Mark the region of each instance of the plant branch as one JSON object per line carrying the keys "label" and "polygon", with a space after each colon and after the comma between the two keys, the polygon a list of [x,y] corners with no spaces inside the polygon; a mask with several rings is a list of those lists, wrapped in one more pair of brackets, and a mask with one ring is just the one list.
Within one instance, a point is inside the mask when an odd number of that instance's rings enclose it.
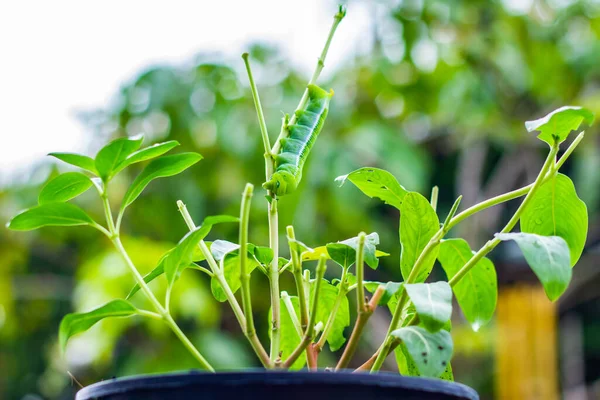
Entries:
{"label": "plant branch", "polygon": [[299,336],[301,338],[304,332],[299,321],[294,307],[290,297],[286,291],[281,291],[281,298],[287,310],[291,320]]}
{"label": "plant branch", "polygon": [[344,350],[344,351],[335,368],[336,371],[347,367],[354,354],[365,326],[376,308],[381,298],[385,292],[385,288],[379,285],[366,307],[362,311],[359,307],[357,319],[348,343]]}
{"label": "plant branch", "polygon": [[279,289],[279,269],[278,265],[279,251],[278,224],[278,213],[277,209],[278,203],[277,199],[273,198],[268,204],[269,241],[274,255],[269,270],[270,297],[272,309],[271,332],[270,359],[274,362],[279,355],[280,349],[280,323],[281,317],[280,312]]}
{"label": "plant branch", "polygon": [[250,284],[250,274],[247,269],[248,253],[247,255],[248,241],[248,231],[250,207],[251,200],[253,193],[253,185],[248,182],[242,195],[241,207],[240,212],[239,248],[240,262],[240,276],[243,308],[246,319],[245,330],[245,334],[254,350],[264,366],[271,367],[271,361],[269,357],[257,336],[253,318],[251,297]]}
{"label": "plant branch", "polygon": [[309,305],[306,296],[306,291],[304,286],[304,282],[302,274],[302,261],[299,252],[294,248],[292,244],[295,239],[295,235],[293,226],[286,227],[292,265],[292,270],[296,285],[299,303],[300,313],[300,317],[302,332],[306,331],[308,325],[309,313]]}
{"label": "plant branch", "polygon": [[344,297],[347,293],[347,284],[346,280],[347,274],[347,268],[343,268],[342,277],[341,275],[340,281],[338,295],[337,295],[332,309],[324,329],[318,341],[315,345],[315,349],[317,353],[321,352],[327,340],[328,335],[333,327],[337,312],[339,308]]}
{"label": "plant branch", "polygon": [[367,311],[367,303],[365,297],[365,293],[363,281],[364,281],[364,250],[366,235],[364,232],[360,232],[358,236],[358,244],[356,254],[356,268],[357,288],[356,292],[357,296],[357,311],[359,315]]}
{"label": "plant branch", "polygon": [[313,340],[315,335],[315,323],[320,295],[320,290],[326,268],[326,255],[321,255],[316,271],[315,289],[312,298],[312,303],[308,325],[305,334],[300,343],[288,358],[283,364],[283,368],[290,368],[307,347]]}
{"label": "plant branch", "polygon": [[438,201],[439,190],[438,186],[433,186],[432,190],[431,195],[430,203],[434,211],[437,211],[437,207]]}
{"label": "plant branch", "polygon": [[268,132],[260,99],[259,95],[253,76],[249,61],[249,54],[247,53],[242,54],[242,55],[246,68],[251,90],[257,114],[261,131],[265,152],[266,155],[270,155],[270,142]]}

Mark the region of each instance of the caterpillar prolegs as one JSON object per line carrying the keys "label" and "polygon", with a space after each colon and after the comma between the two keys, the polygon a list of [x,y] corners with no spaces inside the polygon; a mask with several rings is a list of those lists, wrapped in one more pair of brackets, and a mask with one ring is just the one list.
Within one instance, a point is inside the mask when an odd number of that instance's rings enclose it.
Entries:
{"label": "caterpillar prolegs", "polygon": [[278,196],[282,196],[291,193],[296,189],[302,178],[302,170],[307,157],[317,137],[321,130],[328,113],[329,103],[334,91],[328,92],[315,85],[308,85],[308,102],[304,109],[296,111],[296,119],[295,123],[287,127],[288,137],[281,139],[281,152],[275,156],[276,169],[270,180],[264,183],[263,187]]}

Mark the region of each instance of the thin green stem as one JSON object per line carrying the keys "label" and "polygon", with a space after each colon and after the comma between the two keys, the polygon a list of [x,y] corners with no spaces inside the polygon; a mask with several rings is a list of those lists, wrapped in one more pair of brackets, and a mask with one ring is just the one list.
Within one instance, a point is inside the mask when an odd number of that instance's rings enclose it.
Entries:
{"label": "thin green stem", "polygon": [[271,248],[273,252],[274,256],[269,269],[270,295],[272,311],[271,328],[270,360],[274,361],[279,357],[280,347],[280,322],[281,318],[280,314],[279,287],[279,270],[278,265],[279,251],[278,222],[277,199],[273,198],[268,204],[269,239]]}
{"label": "thin green stem", "polygon": [[145,310],[141,310],[139,309],[135,312],[138,314],[142,316],[158,320],[163,321],[163,317],[160,314],[153,312]]}
{"label": "thin green stem", "polygon": [[434,211],[437,211],[437,207],[438,201],[439,190],[438,186],[433,186],[432,190],[431,195],[430,203]]}
{"label": "thin green stem", "polygon": [[450,223],[450,222],[456,213],[460,204],[462,199],[462,195],[460,195],[455,201],[444,222],[442,228],[442,230],[446,232],[450,229],[448,227]]}
{"label": "thin green stem", "polygon": [[304,330],[303,330],[301,325],[290,297],[286,291],[281,291],[281,298],[286,308],[292,322],[300,338],[304,334]]}
{"label": "thin green stem", "polygon": [[308,323],[309,307],[304,286],[304,282],[302,274],[302,262],[301,257],[297,249],[292,245],[295,240],[295,235],[293,226],[286,227],[288,240],[292,265],[292,270],[296,285],[300,310],[300,318],[302,330],[304,332],[306,331]]}
{"label": "thin green stem", "polygon": [[326,269],[326,255],[321,255],[316,271],[315,289],[313,294],[309,320],[305,335],[297,347],[283,364],[284,369],[291,367],[298,358],[304,351],[309,344],[313,341],[315,334],[315,324],[318,308],[320,295],[320,291],[323,279]]}
{"label": "thin green stem", "polygon": [[246,67],[248,77],[253,98],[258,118],[262,136],[265,152],[266,154],[270,154],[270,149],[271,149],[269,137],[263,110],[261,104],[259,95],[253,76],[249,61],[249,54],[245,52],[242,56]]}
{"label": "thin green stem", "polygon": [[365,291],[363,282],[364,280],[364,250],[366,235],[363,231],[358,236],[358,244],[356,254],[356,268],[357,288],[356,292],[357,296],[357,311],[359,315],[362,313],[366,312],[367,307],[367,303],[365,299]]}
{"label": "thin green stem", "polygon": [[[312,76],[307,86],[316,83],[324,67],[329,48],[338,26],[345,16],[346,15],[346,11],[344,7],[340,6],[335,16],[326,41]],[[281,146],[281,139],[285,137],[286,132],[282,131],[273,146],[270,153],[275,155],[279,153]],[[295,111],[301,110],[304,108],[308,100],[308,86],[304,92],[302,97]],[[294,124],[296,120],[296,115],[294,112],[289,122],[290,125]]]}
{"label": "thin green stem", "polygon": [[338,294],[336,297],[335,301],[324,329],[318,341],[315,346],[317,353],[321,352],[327,340],[327,338],[333,327],[337,312],[339,308],[344,297],[347,293],[347,284],[346,280],[347,274],[347,268],[343,268],[342,277],[341,275]]}

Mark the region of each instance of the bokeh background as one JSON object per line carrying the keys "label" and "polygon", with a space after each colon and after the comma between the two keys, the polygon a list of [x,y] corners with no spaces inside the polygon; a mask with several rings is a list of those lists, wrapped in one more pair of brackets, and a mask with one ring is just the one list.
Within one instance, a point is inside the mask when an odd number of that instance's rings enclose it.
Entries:
{"label": "bokeh background", "polygon": [[[199,151],[206,159],[180,176],[153,182],[129,210],[123,224],[124,244],[143,272],[151,270],[160,256],[187,232],[174,203],[182,198],[196,219],[218,213],[238,214],[240,192],[247,181],[259,188],[264,176],[262,141],[240,54],[249,51],[271,134],[278,132],[282,112],[292,112],[310,75],[337,6],[333,1],[316,1],[208,2],[125,2],[98,3],[66,2],[3,4],[1,45],[8,56],[1,67],[2,153],[0,220],[6,221],[19,210],[34,205],[41,185],[68,167],[39,156],[48,151],[79,151],[92,155],[109,139],[144,133],[145,145],[174,138],[181,143],[180,151]],[[326,126],[310,156],[300,190],[280,201],[280,225],[295,224],[298,239],[315,246],[355,236],[359,231],[378,231],[382,249],[390,253],[377,271],[367,271],[372,280],[399,280],[398,212],[348,185],[339,188],[333,179],[364,165],[388,169],[407,188],[428,195],[433,185],[440,186],[439,214],[443,216],[460,193],[463,207],[533,181],[547,150],[522,124],[563,105],[582,105],[600,115],[600,0],[492,0],[488,1],[392,0],[388,1],[351,1],[319,85],[336,90]],[[0,232],[0,399],[71,399],[77,388],[69,373],[84,385],[114,376],[192,368],[196,365],[164,325],[139,319],[107,320],[73,340],[64,356],[57,345],[58,324],[65,313],[88,309],[129,292],[133,282],[118,255],[95,230],[47,228],[33,233],[15,233],[2,228]],[[483,399],[593,399],[600,395],[600,219],[600,145],[597,127],[593,127],[564,168],[589,208],[589,240],[568,292],[554,305],[542,296],[539,287],[516,250],[504,244],[491,254],[499,274],[500,296],[496,320],[474,333],[457,311],[454,316],[455,378],[476,388]],[[173,308],[177,319],[210,361],[223,370],[259,366],[229,310],[212,298],[208,281],[200,274],[188,271],[175,288]],[[455,228],[449,236],[463,236],[477,249],[506,221],[516,204],[495,207]],[[379,309],[354,361],[365,360],[379,344],[390,317]],[[266,206],[258,194],[252,208],[250,240],[258,244],[267,244]],[[260,337],[266,338],[268,291],[264,278],[253,280]],[[113,202],[117,202],[140,167],[131,167],[113,182]],[[99,218],[103,213],[92,191],[75,201]],[[219,227],[212,236],[236,240],[232,227]],[[445,278],[441,268],[436,267],[432,279]],[[391,356],[385,369],[396,369]],[[324,354],[324,367],[332,355]],[[155,290],[165,290],[157,280]]]}

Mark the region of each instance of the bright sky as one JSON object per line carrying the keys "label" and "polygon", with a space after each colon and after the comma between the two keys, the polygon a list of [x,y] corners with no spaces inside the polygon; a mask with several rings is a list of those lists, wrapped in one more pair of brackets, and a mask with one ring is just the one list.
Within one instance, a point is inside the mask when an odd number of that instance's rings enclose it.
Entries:
{"label": "bright sky", "polygon": [[[74,118],[75,111],[104,107],[122,83],[134,78],[140,70],[153,63],[188,63],[199,51],[219,51],[234,59],[247,49],[247,45],[257,39],[281,45],[294,65],[306,72],[308,78],[320,52],[336,8],[336,2],[323,0],[198,0],[194,1],[114,0],[92,1],[70,0],[0,1],[0,100],[0,184],[15,178],[50,151],[85,151],[87,136],[82,125]],[[340,26],[330,50],[326,72],[330,72],[357,51],[364,51],[371,31],[371,8],[353,1],[347,17]]]}

